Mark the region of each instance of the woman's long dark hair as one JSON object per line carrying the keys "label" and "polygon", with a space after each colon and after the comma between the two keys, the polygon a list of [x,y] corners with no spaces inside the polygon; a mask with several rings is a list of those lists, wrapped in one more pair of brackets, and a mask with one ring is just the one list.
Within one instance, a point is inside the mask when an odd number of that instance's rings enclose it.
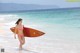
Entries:
{"label": "woman's long dark hair", "polygon": [[20,17],[15,24],[17,24],[18,25],[21,20],[22,22],[22,19]]}

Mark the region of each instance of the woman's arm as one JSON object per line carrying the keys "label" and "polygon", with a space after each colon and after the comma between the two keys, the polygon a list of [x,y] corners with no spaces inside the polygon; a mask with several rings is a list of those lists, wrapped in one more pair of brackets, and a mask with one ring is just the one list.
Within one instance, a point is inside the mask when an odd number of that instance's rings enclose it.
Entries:
{"label": "woman's arm", "polygon": [[15,29],[14,37],[16,40],[16,34],[17,30],[17,26],[16,24]]}

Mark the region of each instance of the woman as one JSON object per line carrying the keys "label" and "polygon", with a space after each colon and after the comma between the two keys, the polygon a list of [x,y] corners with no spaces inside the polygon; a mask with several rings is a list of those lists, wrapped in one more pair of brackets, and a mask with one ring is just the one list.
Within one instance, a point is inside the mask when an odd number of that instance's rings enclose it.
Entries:
{"label": "woman", "polygon": [[[17,31],[18,29],[18,35],[17,33],[19,41],[20,42],[19,49],[22,49],[22,46],[25,42],[25,38],[23,32],[23,30],[22,19],[18,19],[16,23],[14,24],[16,24],[15,28],[15,32]],[[14,32],[14,37],[16,40],[16,33],[15,33]]]}

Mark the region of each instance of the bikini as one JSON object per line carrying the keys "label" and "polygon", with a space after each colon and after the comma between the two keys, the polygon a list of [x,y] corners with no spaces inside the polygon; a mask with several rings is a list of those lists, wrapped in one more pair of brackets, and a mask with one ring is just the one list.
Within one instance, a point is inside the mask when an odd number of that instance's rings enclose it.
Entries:
{"label": "bikini", "polygon": [[[22,38],[23,37],[25,36],[22,34],[18,34],[18,36]],[[18,30],[23,30],[23,27],[19,27],[21,28],[18,28]]]}

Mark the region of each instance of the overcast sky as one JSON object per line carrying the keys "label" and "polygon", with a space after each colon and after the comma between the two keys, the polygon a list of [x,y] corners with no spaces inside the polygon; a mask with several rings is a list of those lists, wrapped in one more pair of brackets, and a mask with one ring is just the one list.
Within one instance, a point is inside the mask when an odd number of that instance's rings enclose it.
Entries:
{"label": "overcast sky", "polygon": [[29,4],[34,4],[47,5],[56,5],[62,8],[67,7],[80,7],[80,2],[67,2],[67,0],[0,0],[0,3],[16,3]]}

